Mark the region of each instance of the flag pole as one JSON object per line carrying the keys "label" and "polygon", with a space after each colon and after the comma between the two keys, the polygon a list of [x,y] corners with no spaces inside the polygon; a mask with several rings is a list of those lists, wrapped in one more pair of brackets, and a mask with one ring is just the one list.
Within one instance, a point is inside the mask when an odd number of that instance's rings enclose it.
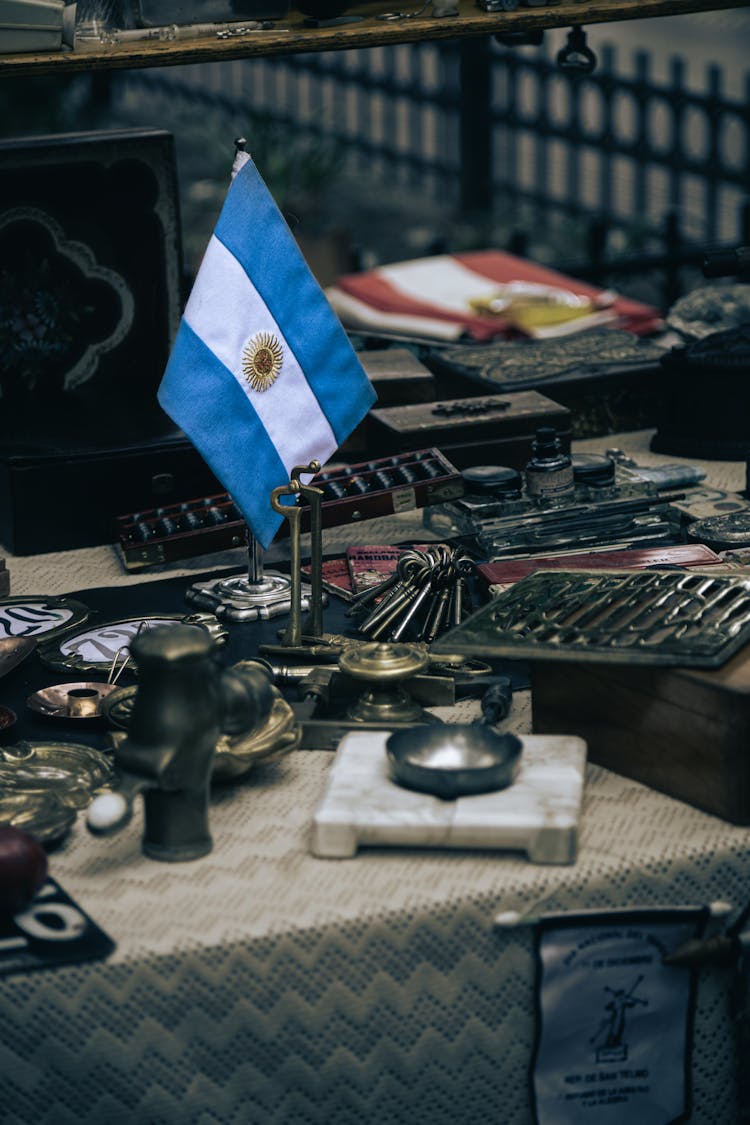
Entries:
{"label": "flag pole", "polygon": [[[268,510],[269,497],[279,484],[280,468],[300,460],[301,447],[323,464],[365,415],[375,398],[372,385],[252,160],[243,137],[236,140],[231,185],[199,269],[157,395],[163,410],[183,429],[237,504],[249,527],[246,573],[194,584],[185,595],[191,604],[212,609],[220,619],[244,621],[290,612],[292,582],[289,577],[264,571],[260,543],[268,543],[279,524]],[[320,553],[319,490],[307,484],[317,563]],[[317,634],[322,624],[318,606],[309,624]],[[249,434],[259,453],[253,458],[246,449]],[[315,594],[322,593],[322,582],[315,582]]]}
{"label": "flag pole", "polygon": [[[292,579],[276,572],[265,573],[264,568],[264,550],[247,524],[246,539],[247,561],[246,574],[211,581],[207,586],[199,583],[189,589],[187,599],[192,604],[211,609],[222,619],[241,621],[273,616],[290,610],[292,602]],[[246,138],[238,137],[234,139],[235,161],[239,153],[246,151]]]}
{"label": "flag pole", "polygon": [[263,549],[247,526],[246,533],[247,565],[244,573],[197,583],[190,587],[186,594],[187,601],[198,608],[209,609],[220,619],[240,622],[273,617],[290,611],[292,604],[292,578],[274,571],[265,572],[263,561]]}

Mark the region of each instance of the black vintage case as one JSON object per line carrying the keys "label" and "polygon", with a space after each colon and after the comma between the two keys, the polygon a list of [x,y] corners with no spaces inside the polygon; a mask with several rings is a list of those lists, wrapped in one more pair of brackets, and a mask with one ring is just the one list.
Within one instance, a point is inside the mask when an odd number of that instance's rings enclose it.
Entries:
{"label": "black vintage case", "polygon": [[510,393],[372,410],[370,416],[372,439],[383,452],[395,452],[406,447],[437,446],[458,469],[479,464],[492,464],[522,468],[531,457],[531,445],[538,427],[549,426],[556,428],[564,449],[570,448],[570,411],[535,391]]}
{"label": "black vintage case", "polygon": [[90,546],[113,541],[114,518],[124,510],[149,509],[170,503],[181,496],[212,493],[222,488],[194,448],[178,430],[173,435],[142,443],[102,448],[0,451],[0,541],[13,554],[26,555]]}

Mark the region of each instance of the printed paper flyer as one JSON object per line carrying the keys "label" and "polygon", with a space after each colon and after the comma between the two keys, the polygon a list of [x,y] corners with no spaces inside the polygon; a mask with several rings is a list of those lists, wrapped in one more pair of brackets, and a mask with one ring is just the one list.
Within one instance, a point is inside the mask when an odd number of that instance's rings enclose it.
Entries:
{"label": "printed paper flyer", "polygon": [[665,966],[662,958],[696,934],[703,915],[699,910],[678,911],[612,915],[598,923],[595,918],[558,924],[545,919],[538,931],[539,976],[537,1001],[540,1024],[533,1073],[537,1120],[540,1125],[664,1125],[681,1120],[687,1109],[687,1060],[693,979],[685,968]]}

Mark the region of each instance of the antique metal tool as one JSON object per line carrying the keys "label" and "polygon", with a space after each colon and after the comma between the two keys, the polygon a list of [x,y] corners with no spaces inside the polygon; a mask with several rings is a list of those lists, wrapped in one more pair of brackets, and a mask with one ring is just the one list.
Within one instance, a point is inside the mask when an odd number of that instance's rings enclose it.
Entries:
{"label": "antique metal tool", "polygon": [[566,45],[558,52],[556,60],[559,67],[564,71],[573,76],[580,76],[592,73],[597,65],[597,57],[588,45],[585,30],[579,25],[575,25],[568,33]]}
{"label": "antique metal tool", "polygon": [[366,690],[348,709],[349,717],[361,723],[395,721],[400,723],[434,721],[433,717],[411,698],[403,686],[403,682],[425,670],[430,662],[427,653],[413,645],[374,643],[348,648],[339,659],[339,667],[344,674],[366,684]]}
{"label": "antique metal tool", "polygon": [[320,461],[312,460],[306,465],[299,465],[292,468],[291,481],[299,483],[299,495],[308,502],[310,509],[311,553],[311,583],[310,612],[303,628],[305,635],[316,639],[321,637],[323,625],[322,619],[323,603],[322,572],[322,508],[323,490],[310,484],[304,484],[300,478],[303,473],[314,475],[321,471]]}
{"label": "antique metal tool", "polygon": [[[285,646],[300,647],[302,639],[301,604],[301,572],[300,523],[301,511],[297,503],[297,498],[303,489],[299,480],[292,480],[289,484],[275,488],[271,494],[271,507],[288,521],[290,529],[290,553],[291,587],[290,621],[284,634],[282,642]],[[294,497],[294,504],[282,504],[282,497]]]}
{"label": "antique metal tool", "polygon": [[[291,584],[289,625],[283,633],[279,644],[266,643],[260,646],[261,653],[287,656],[292,654],[304,657],[337,659],[340,646],[323,635],[322,611],[327,599],[322,587],[322,506],[323,490],[310,484],[303,484],[300,479],[301,474],[316,474],[320,469],[320,463],[314,460],[308,464],[295,466],[292,470],[290,484],[274,489],[271,495],[271,506],[289,522]],[[305,511],[309,512],[311,536],[311,585],[309,589],[309,599],[305,603],[301,575],[301,535],[303,511],[299,499],[307,501]],[[294,496],[294,504],[283,504],[282,497]],[[302,608],[309,608],[310,612],[303,625]]]}
{"label": "antique metal tool", "polygon": [[243,672],[236,669],[223,672],[214,659],[215,643],[206,630],[185,624],[146,630],[133,641],[133,656],[138,666],[140,685],[134,704],[128,736],[115,748],[115,759],[120,775],[119,789],[95,799],[88,810],[87,825],[93,834],[109,834],[122,828],[131,818],[135,796],[143,792],[145,812],[143,852],[154,859],[176,862],[197,859],[212,850],[208,818],[209,785],[215,749],[221,730],[231,733],[251,725],[271,700],[269,679],[259,665]]}
{"label": "antique metal tool", "polygon": [[474,572],[474,564],[463,548],[436,544],[423,550],[406,548],[399,557],[395,575],[388,577],[379,585],[371,588],[353,602],[347,611],[348,615],[359,616],[358,631],[371,640],[387,639],[393,642],[414,639],[430,644],[446,629],[458,625],[470,613],[471,607],[468,582]]}
{"label": "antique metal tool", "polygon": [[426,648],[416,645],[356,642],[343,648],[339,657],[339,670],[330,665],[314,667],[307,676],[300,676],[300,702],[293,706],[301,729],[300,748],[334,750],[346,733],[358,730],[391,731],[411,728],[416,724],[441,722],[425,706],[452,705],[455,701],[455,679],[445,675],[425,675],[430,660]]}

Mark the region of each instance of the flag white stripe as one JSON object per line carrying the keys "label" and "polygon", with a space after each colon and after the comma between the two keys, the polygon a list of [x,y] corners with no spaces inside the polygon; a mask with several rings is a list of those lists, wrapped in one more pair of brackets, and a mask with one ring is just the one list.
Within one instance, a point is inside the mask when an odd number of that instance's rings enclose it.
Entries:
{"label": "flag white stripe", "polygon": [[333,309],[346,326],[388,328],[394,331],[402,331],[406,334],[415,335],[421,333],[432,338],[454,341],[460,337],[463,331],[463,326],[454,322],[415,315],[390,313],[375,308],[353,297],[336,286],[330,286],[325,292]]}
{"label": "flag white stripe", "polygon": [[445,311],[465,315],[470,309],[470,301],[491,298],[501,288],[500,284],[469,269],[448,254],[378,268],[377,273],[397,291],[409,298],[427,303]]}
{"label": "flag white stripe", "polygon": [[[240,264],[214,235],[210,241],[184,314],[186,323],[233,375],[260,419],[287,470],[299,463],[306,463],[315,457],[323,462],[329,458],[338,445],[331,427],[280,328]],[[246,344],[260,332],[272,333],[279,341],[283,349],[282,368],[274,384],[265,391],[252,390],[242,371],[242,354]],[[289,294],[291,308],[294,302],[294,294]],[[219,318],[216,314],[216,308],[223,310]]]}

